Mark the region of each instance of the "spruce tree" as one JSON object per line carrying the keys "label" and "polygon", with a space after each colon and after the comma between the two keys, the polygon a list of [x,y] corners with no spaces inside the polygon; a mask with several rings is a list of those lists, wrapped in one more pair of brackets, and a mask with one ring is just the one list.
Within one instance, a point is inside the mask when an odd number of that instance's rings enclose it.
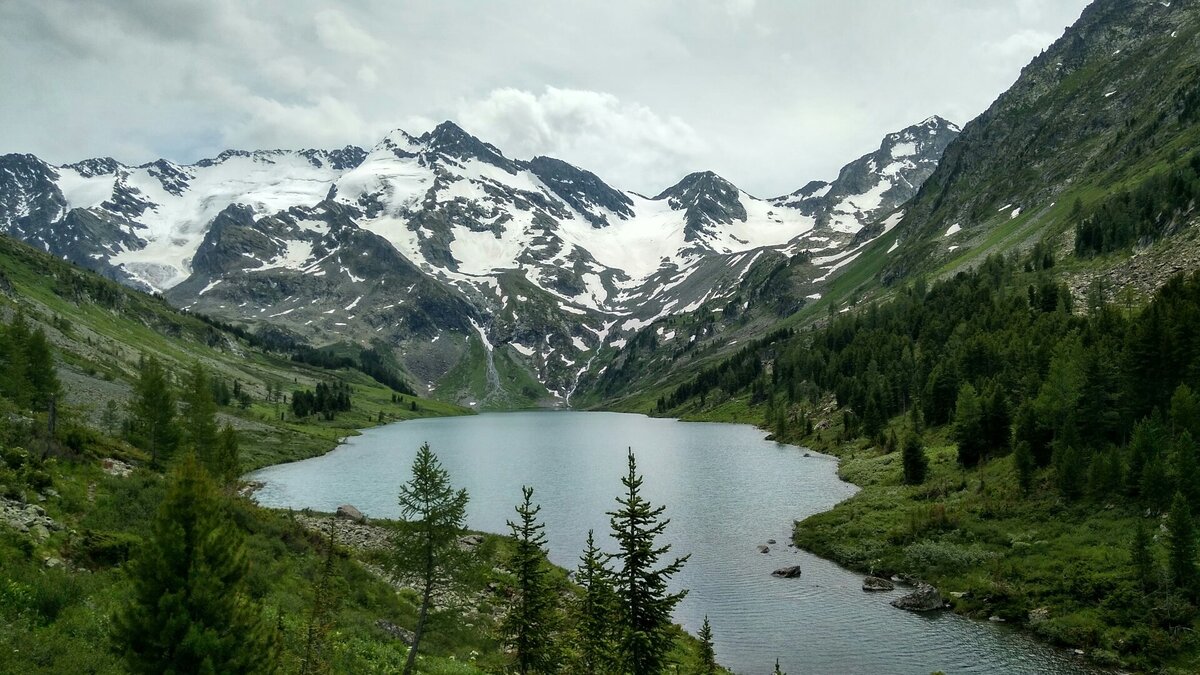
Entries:
{"label": "spruce tree", "polygon": [[514,550],[510,566],[515,577],[513,603],[502,623],[501,630],[514,653],[516,670],[521,674],[554,672],[560,663],[561,655],[557,639],[557,590],[551,580],[549,564],[546,558],[544,523],[537,521],[541,506],[532,504],[533,488],[522,486],[523,500],[516,508],[518,522],[508,521]]}
{"label": "spruce tree", "polygon": [[462,572],[464,557],[457,540],[464,528],[468,496],[465,490],[454,490],[447,473],[427,443],[420,447],[412,465],[412,478],[401,487],[398,499],[403,521],[396,534],[393,564],[397,574],[415,578],[421,599],[412,643],[403,672],[407,675],[413,674],[421,641],[427,629],[435,592],[448,588]]}
{"label": "spruce tree", "polygon": [[1192,517],[1191,506],[1181,492],[1176,492],[1172,503],[1167,521],[1168,537],[1168,557],[1169,569],[1172,585],[1187,597],[1191,598],[1195,596],[1197,588],[1196,537],[1194,522]]}
{"label": "spruce tree", "polygon": [[918,485],[924,482],[928,471],[928,460],[923,446],[920,439],[916,433],[910,430],[905,434],[902,446],[903,479],[906,484],[913,485]]}
{"label": "spruce tree", "polygon": [[577,670],[584,675],[598,675],[610,672],[615,669],[613,656],[617,643],[614,629],[618,606],[613,581],[613,574],[606,564],[607,557],[595,544],[593,531],[589,530],[586,545],[574,578],[583,588],[583,594],[578,608],[577,633],[579,661]]}
{"label": "spruce tree", "polygon": [[115,644],[133,673],[269,673],[277,671],[278,651],[277,633],[262,618],[260,609],[246,598],[245,581],[248,569],[240,531],[230,522],[225,503],[199,462],[189,452],[172,472],[165,497],[154,521],[153,534],[130,565],[132,586],[127,603],[113,619]]}
{"label": "spruce tree", "polygon": [[707,615],[706,615],[698,635],[700,642],[700,675],[716,675],[718,667],[716,661],[712,629]]}
{"label": "spruce tree", "polygon": [[672,647],[671,612],[687,591],[669,593],[667,587],[669,579],[681,570],[689,556],[678,558],[660,567],[656,567],[661,557],[669,552],[670,545],[656,546],[656,539],[662,535],[670,521],[661,518],[666,506],[652,507],[641,495],[642,477],[637,474],[635,457],[630,448],[628,455],[628,474],[621,479],[626,493],[617,499],[619,509],[609,513],[613,536],[619,548],[615,557],[620,566],[615,571],[615,583],[619,604],[621,634],[619,638],[619,652],[622,660],[621,670],[637,675],[658,675],[664,668],[667,654]]}
{"label": "spruce tree", "polygon": [[155,357],[144,357],[141,364],[139,378],[134,387],[134,399],[132,403],[132,420],[131,439],[135,445],[150,453],[152,465],[158,466],[173,455],[179,443],[179,433],[177,424],[175,398],[167,378],[167,373]]}

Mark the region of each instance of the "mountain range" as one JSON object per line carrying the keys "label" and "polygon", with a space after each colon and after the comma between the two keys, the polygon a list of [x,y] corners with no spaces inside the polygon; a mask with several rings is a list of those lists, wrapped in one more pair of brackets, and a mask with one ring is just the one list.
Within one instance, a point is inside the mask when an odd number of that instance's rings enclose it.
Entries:
{"label": "mountain range", "polygon": [[397,129],[366,149],[231,151],[186,166],[163,160],[132,167],[104,157],[56,167],[29,154],[0,156],[0,231],[134,287],[163,294],[178,306],[273,334],[290,344],[319,347],[350,343],[381,345],[393,350],[415,386],[451,401],[483,407],[566,403],[597,354],[617,352],[640,329],[661,318],[727,303],[755,267],[783,259],[806,265],[812,293],[790,299],[783,311],[794,311],[819,295],[819,287],[867,242],[899,221],[897,208],[915,195],[960,129],[938,116],[884,137],[878,150],[848,163],[833,181],[813,181],[789,195],[762,200],[712,172],[695,172],[653,197],[612,187],[596,174],[552,157],[515,160],[448,120],[418,137]]}

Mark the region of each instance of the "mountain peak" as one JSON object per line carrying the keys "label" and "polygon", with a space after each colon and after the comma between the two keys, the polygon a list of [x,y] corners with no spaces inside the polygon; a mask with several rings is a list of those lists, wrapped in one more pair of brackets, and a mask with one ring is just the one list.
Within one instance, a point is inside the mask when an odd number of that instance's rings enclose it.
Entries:
{"label": "mountain peak", "polygon": [[692,172],[683,177],[679,182],[663,191],[653,198],[657,200],[680,197],[686,194],[694,192],[710,192],[714,191],[726,193],[732,192],[735,196],[739,189],[721,176],[710,170]]}
{"label": "mountain peak", "polygon": [[438,124],[433,130],[422,135],[419,140],[431,151],[460,160],[474,159],[495,165],[511,173],[519,171],[516,164],[504,156],[498,148],[475,137],[450,120]]}
{"label": "mountain peak", "polygon": [[960,127],[954,123],[940,116],[935,114],[915,125],[912,127],[922,127],[934,129],[942,128],[957,132],[961,131]]}
{"label": "mountain peak", "polygon": [[102,175],[115,174],[122,165],[114,159],[110,157],[99,157],[87,159],[67,165],[63,168],[75,169],[82,177],[92,177]]}
{"label": "mountain peak", "polygon": [[656,196],[655,200],[667,199],[672,210],[683,210],[685,214],[685,241],[694,241],[702,235],[711,234],[717,224],[731,224],[735,221],[747,221],[747,212],[740,199],[741,191],[731,183],[712,171],[702,171],[689,174],[676,184]]}
{"label": "mountain peak", "polygon": [[606,211],[623,219],[632,217],[634,213],[631,208],[633,202],[628,196],[612,188],[596,175],[559,159],[543,156],[538,156],[523,164],[551,190],[573,208],[580,212],[594,227],[599,228],[609,224]]}

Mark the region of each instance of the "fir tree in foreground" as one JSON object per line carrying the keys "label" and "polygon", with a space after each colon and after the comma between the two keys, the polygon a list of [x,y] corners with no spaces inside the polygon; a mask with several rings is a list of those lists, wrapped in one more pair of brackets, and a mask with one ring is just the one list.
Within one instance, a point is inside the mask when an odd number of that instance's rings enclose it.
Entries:
{"label": "fir tree in foreground", "polygon": [[465,490],[453,490],[449,476],[427,444],[422,444],[412,465],[412,478],[402,486],[398,497],[402,520],[395,541],[394,571],[398,575],[415,579],[421,600],[411,648],[403,671],[406,675],[413,674],[421,641],[426,631],[435,592],[448,588],[464,568],[464,554],[457,541],[464,528],[468,496]]}
{"label": "fir tree in foreground", "polygon": [[245,597],[245,579],[248,569],[240,531],[230,523],[223,498],[197,460],[189,452],[172,472],[166,494],[155,519],[152,536],[130,566],[132,587],[127,605],[114,617],[114,640],[130,671],[137,673],[271,673],[277,670],[278,642],[275,630],[262,620],[260,609]]}
{"label": "fir tree in foreground", "polygon": [[549,563],[546,558],[544,524],[538,521],[540,506],[532,503],[533,488],[522,486],[523,500],[516,508],[518,522],[509,521],[514,550],[510,566],[515,577],[513,605],[502,623],[501,629],[514,653],[516,670],[522,674],[556,672],[561,659],[557,636],[557,591],[550,577]]}
{"label": "fir tree in foreground", "polygon": [[657,675],[663,671],[667,655],[673,643],[671,632],[671,612],[687,591],[668,593],[667,586],[669,579],[680,571],[689,556],[684,556],[657,568],[660,558],[669,552],[670,545],[657,546],[655,542],[669,523],[669,519],[660,519],[666,506],[652,507],[641,495],[642,477],[637,474],[635,457],[630,448],[628,455],[628,474],[621,480],[627,492],[617,499],[619,509],[610,513],[612,534],[618,545],[618,553],[614,556],[620,565],[614,572],[621,630],[618,649],[622,662],[619,670],[637,675]]}

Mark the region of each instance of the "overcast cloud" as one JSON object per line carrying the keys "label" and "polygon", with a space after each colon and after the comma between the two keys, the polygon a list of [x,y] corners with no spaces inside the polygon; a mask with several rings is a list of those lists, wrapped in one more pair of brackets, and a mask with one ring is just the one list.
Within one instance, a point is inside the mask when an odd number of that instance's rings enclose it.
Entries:
{"label": "overcast cloud", "polygon": [[655,194],[692,170],[712,169],[760,197],[787,193],[812,179],[831,179],[842,164],[877,147],[881,136],[937,113],[961,125],[984,110],[1018,75],[1020,68],[1061,34],[1087,4],[1086,0],[802,0],[771,2],[764,0],[606,0],[593,2],[432,0],[420,2],[386,0],[245,2],[238,0],[4,0],[0,2],[0,152],[31,152],[57,164],[105,154],[131,164],[163,157],[186,163],[232,148],[370,146],[394,127],[418,134],[449,118],[514,158],[553,155],[594,171],[615,186]]}

